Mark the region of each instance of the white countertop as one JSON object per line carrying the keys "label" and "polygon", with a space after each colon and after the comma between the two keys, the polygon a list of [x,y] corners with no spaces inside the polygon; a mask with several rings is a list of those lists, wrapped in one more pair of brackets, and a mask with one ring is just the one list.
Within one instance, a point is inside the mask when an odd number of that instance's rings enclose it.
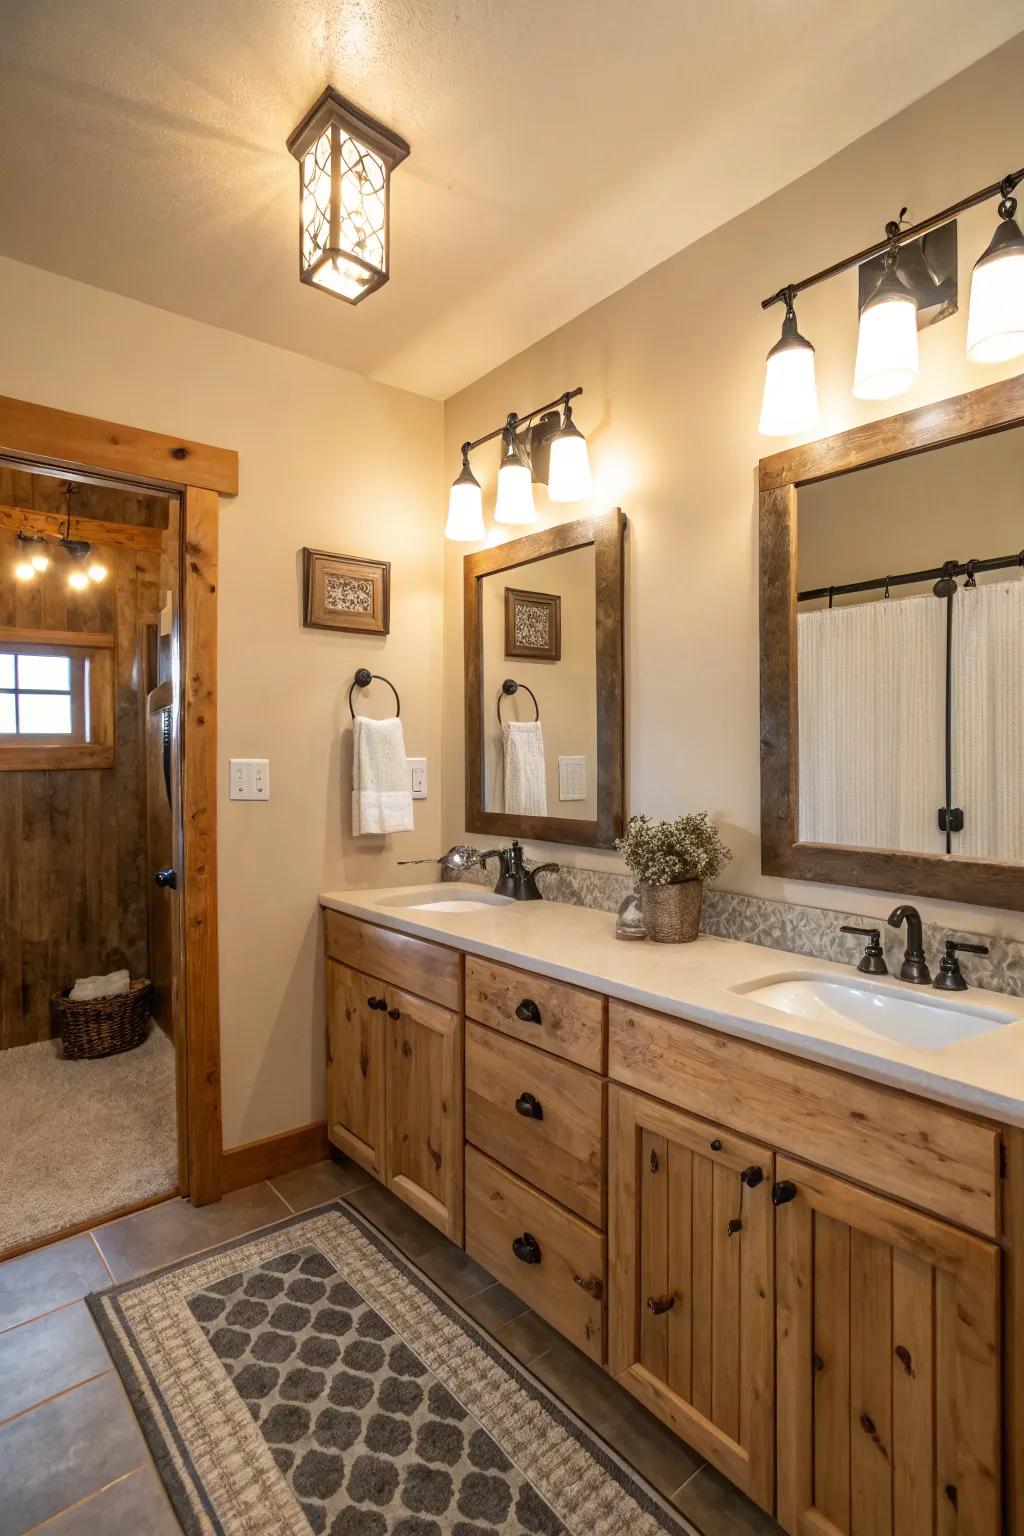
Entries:
{"label": "white countertop", "polygon": [[[677,946],[614,939],[615,914],[551,902],[519,902],[467,911],[441,912],[388,903],[409,901],[417,892],[444,898],[459,890],[479,896],[486,887],[450,884],[322,893],[321,905],[371,922],[598,991],[630,1003],[716,1027],[722,1031],[1024,1128],[1024,999],[971,987],[965,993],[941,993],[892,978],[868,978],[851,967],[742,942],[712,937]],[[986,1032],[935,1050],[922,1050],[840,1022],[824,1024],[792,1017],[732,989],[757,981],[791,977],[841,978],[921,997],[945,1006],[983,1008],[1010,1019]]]}

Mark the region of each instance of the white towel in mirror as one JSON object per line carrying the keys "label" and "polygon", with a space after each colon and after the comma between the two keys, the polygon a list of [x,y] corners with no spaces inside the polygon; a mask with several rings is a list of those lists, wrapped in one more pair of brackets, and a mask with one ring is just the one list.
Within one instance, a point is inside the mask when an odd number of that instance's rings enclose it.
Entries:
{"label": "white towel in mirror", "polygon": [[547,816],[546,785],[546,767],[542,729],[539,720],[531,722],[508,722],[503,725],[504,783],[504,809],[507,814]]}
{"label": "white towel in mirror", "polygon": [[353,836],[359,836],[413,830],[414,820],[410,778],[401,719],[376,720],[356,716],[353,732],[353,777],[352,810]]}

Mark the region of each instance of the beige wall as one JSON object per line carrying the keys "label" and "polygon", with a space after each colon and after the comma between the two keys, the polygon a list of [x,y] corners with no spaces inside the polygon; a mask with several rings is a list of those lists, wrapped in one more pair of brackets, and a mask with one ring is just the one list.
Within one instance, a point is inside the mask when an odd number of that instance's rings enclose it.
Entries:
{"label": "beige wall", "polygon": [[[231,1146],[316,1120],[323,1115],[323,1036],[318,994],[316,893],[326,887],[388,883],[396,860],[440,849],[441,639],[440,406],[323,364],[4,260],[0,265],[0,393],[235,448],[240,454],[240,495],[222,502],[219,627],[220,907],[224,1145]],[[431,798],[416,804],[416,832],[353,843],[343,790],[351,781],[347,686],[360,663],[393,678],[402,696],[408,752],[429,757]],[[301,627],[300,552],[303,545],[392,561],[392,635],[369,639]],[[267,756],[272,764],[270,803],[228,803],[228,756]],[[378,689],[378,712],[387,712],[388,690]],[[331,302],[311,292],[310,305]]]}
{"label": "beige wall", "polygon": [[[446,402],[446,477],[458,472],[458,444],[496,425],[511,408],[526,408],[576,384],[585,387],[575,417],[591,441],[596,490],[591,507],[543,508],[545,523],[620,504],[629,518],[627,601],[628,808],[662,817],[706,807],[719,819],[736,855],[726,881],[735,890],[884,915],[892,904],[889,896],[761,877],[759,854],[759,763],[755,490],[757,459],[784,444],[759,438],[757,428],[764,354],[779,334],[780,310],[760,311],[762,296],[865,245],[905,203],[920,218],[1000,176],[1020,162],[1020,83],[1024,54],[1023,35],[805,177],[683,252]],[[970,269],[997,222],[994,202],[960,219],[961,311],[921,335],[921,375],[915,387],[895,405],[858,402],[850,394],[856,339],[856,273],[850,273],[807,292],[797,305],[801,328],[816,346],[824,434],[985,384],[1019,371],[1019,363],[992,369],[968,364],[964,351]],[[461,549],[446,553],[445,841],[463,836],[462,761]],[[1024,936],[1024,915],[971,911],[970,927]],[[534,847],[566,862],[616,865],[614,855]],[[497,457],[487,449],[473,458],[491,506]],[[919,902],[932,919],[954,925],[968,916],[951,903]]]}

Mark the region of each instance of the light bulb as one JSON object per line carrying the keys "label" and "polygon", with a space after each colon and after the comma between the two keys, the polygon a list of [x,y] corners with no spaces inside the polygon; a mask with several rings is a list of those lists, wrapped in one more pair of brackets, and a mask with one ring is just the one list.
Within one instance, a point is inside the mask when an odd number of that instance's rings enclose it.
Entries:
{"label": "light bulb", "polygon": [[551,441],[548,480],[548,493],[551,500],[558,502],[574,502],[588,499],[592,491],[592,480],[586,439],[573,422],[571,406],[566,402],[564,423]]}
{"label": "light bulb", "polygon": [[533,497],[531,469],[518,454],[509,433],[506,450],[499,469],[495,521],[505,524],[528,524],[536,521],[537,516]]}
{"label": "light bulb", "polygon": [[448,516],[444,534],[447,539],[458,542],[478,542],[485,537],[481,488],[470,467],[467,450],[463,448],[462,469],[450,490]]}
{"label": "light bulb", "polygon": [[791,301],[787,308],[780,339],[767,354],[765,377],[759,428],[761,435],[786,437],[801,434],[814,427],[818,419],[818,403],[816,385],[814,347],[798,332],[794,310]]}
{"label": "light bulb", "polygon": [[972,276],[967,337],[967,352],[972,361],[986,365],[1008,361],[1024,354],[1024,234],[1013,214],[1017,203],[1008,197],[1000,206],[1001,220],[989,245],[975,265]]}
{"label": "light bulb", "polygon": [[95,560],[88,565],[87,573],[90,580],[95,583],[102,582],[106,577],[108,573],[107,568],[102,562]]}
{"label": "light bulb", "polygon": [[89,584],[89,578],[85,571],[79,569],[75,569],[70,572],[68,576],[68,586],[75,591],[81,591],[86,589]]}
{"label": "light bulb", "polygon": [[32,564],[27,560],[22,560],[17,563],[14,568],[16,577],[22,581],[31,580],[36,573]]}
{"label": "light bulb", "polygon": [[906,391],[917,377],[919,366],[916,301],[900,280],[894,268],[887,268],[861,312],[854,378],[852,393],[858,398],[875,400],[892,398]]}
{"label": "light bulb", "polygon": [[33,554],[30,558],[30,563],[35,572],[41,573],[46,571],[49,565],[49,556],[44,552],[39,552]]}

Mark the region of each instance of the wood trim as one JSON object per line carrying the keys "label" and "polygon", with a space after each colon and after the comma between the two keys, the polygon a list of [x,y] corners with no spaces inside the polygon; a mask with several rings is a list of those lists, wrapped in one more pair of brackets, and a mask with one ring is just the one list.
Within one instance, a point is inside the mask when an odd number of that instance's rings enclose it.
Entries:
{"label": "wood trim", "polygon": [[0,1252],[0,1263],[49,1246],[75,1236],[101,1229],[107,1224],[179,1197],[179,1188],[173,1188],[164,1193],[116,1208],[112,1211],[94,1218],[84,1220],[73,1225]]}
{"label": "wood trim", "polygon": [[180,883],[184,940],[182,1001],[187,1037],[189,1192],[194,1205],[220,1199],[222,1158],[217,887],[217,649],[218,499],[215,491],[188,486],[183,495],[183,614],[181,636],[183,743],[182,782],[183,865]]}
{"label": "wood trim", "polygon": [[229,1193],[264,1180],[271,1179],[331,1157],[331,1147],[325,1121],[319,1121],[223,1151],[221,1167],[222,1193]]}
{"label": "wood trim", "polygon": [[1024,1530],[1024,1129],[1009,1128],[1003,1131],[1005,1155],[1004,1231],[1007,1248],[1004,1257],[1003,1283],[1004,1437],[1004,1494],[1007,1531]]}
{"label": "wood trim", "polygon": [[191,486],[229,495],[238,494],[238,453],[189,440],[109,422],[39,404],[0,396],[0,451],[30,458],[41,458],[80,468],[103,470],[132,479],[172,486]]}
{"label": "wood trim", "polygon": [[46,645],[74,649],[112,649],[116,646],[114,632],[54,630],[13,626],[0,626],[0,645]]}
{"label": "wood trim", "polygon": [[114,745],[97,742],[84,742],[43,745],[28,745],[29,737],[12,744],[0,744],[0,772],[58,771],[109,769],[114,767],[115,751]]}
{"label": "wood trim", "polygon": [[[156,527],[113,522],[89,517],[72,515],[69,538],[110,546],[141,549],[159,552],[165,530]],[[22,532],[29,536],[63,537],[67,526],[66,516],[59,513],[50,513],[0,504],[0,531]]]}
{"label": "wood trim", "polygon": [[[625,517],[619,508],[607,513],[559,525],[465,556],[463,569],[464,591],[465,758],[466,828],[470,831],[595,847],[612,847],[624,826],[624,660],[623,637]],[[588,821],[562,817],[519,816],[485,810],[483,800],[484,768],[483,706],[482,696],[483,648],[479,583],[484,576],[525,566],[551,555],[591,545],[595,547],[597,714],[597,819]]]}
{"label": "wood trim", "polygon": [[799,741],[796,617],[798,485],[1024,423],[1024,375],[1013,379],[783,453],[760,462],[759,539],[762,874],[924,896],[1013,910],[1024,910],[1024,867],[1007,861],[803,842],[798,841]]}

